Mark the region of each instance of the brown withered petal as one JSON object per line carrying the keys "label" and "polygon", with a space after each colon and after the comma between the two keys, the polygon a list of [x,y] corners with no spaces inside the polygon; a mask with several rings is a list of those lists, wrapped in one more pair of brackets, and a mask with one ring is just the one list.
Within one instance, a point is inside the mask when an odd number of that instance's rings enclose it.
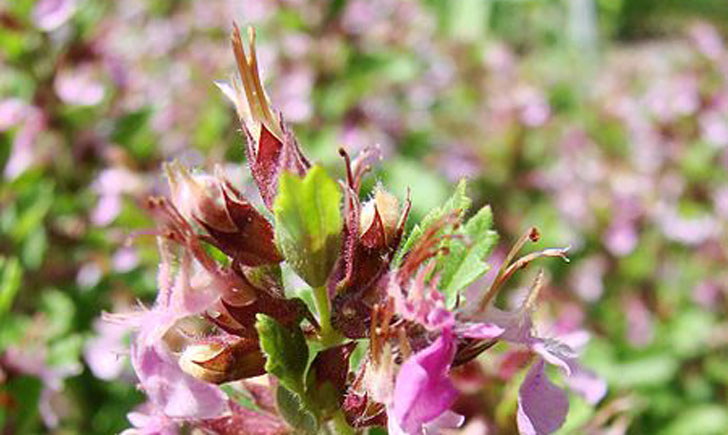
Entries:
{"label": "brown withered petal", "polygon": [[233,341],[210,342],[190,345],[182,354],[179,361],[180,367],[187,373],[204,381],[218,384],[261,375],[265,373],[265,358],[259,347],[258,339],[241,338]]}

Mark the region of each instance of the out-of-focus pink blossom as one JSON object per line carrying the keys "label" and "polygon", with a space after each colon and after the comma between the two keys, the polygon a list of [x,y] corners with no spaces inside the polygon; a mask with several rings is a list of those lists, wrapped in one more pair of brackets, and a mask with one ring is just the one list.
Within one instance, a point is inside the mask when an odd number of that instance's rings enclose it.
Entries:
{"label": "out-of-focus pink blossom", "polygon": [[607,249],[613,254],[617,256],[626,256],[636,248],[639,236],[636,227],[632,221],[624,219],[619,219],[610,225],[603,237],[603,241]]}
{"label": "out-of-focus pink blossom", "polygon": [[708,112],[701,115],[700,120],[701,134],[704,140],[715,147],[724,147],[728,146],[728,116],[721,116],[721,114],[713,112]]}
{"label": "out-of-focus pink blossom", "polygon": [[99,264],[95,260],[82,265],[79,269],[76,276],[76,282],[79,287],[86,289],[92,288],[98,284],[103,276],[103,272]]}
{"label": "out-of-focus pink blossom", "polygon": [[719,231],[719,226],[714,217],[706,214],[690,218],[681,216],[675,207],[665,204],[660,204],[656,209],[655,214],[655,218],[659,227],[664,235],[669,239],[688,245],[697,245],[717,235]]}
{"label": "out-of-focus pink blossom", "polygon": [[627,339],[634,347],[645,347],[652,341],[654,334],[652,322],[652,315],[640,298],[636,297],[630,297],[625,300],[624,305],[626,320]]}
{"label": "out-of-focus pink blossom", "polygon": [[70,105],[87,106],[92,106],[99,103],[104,99],[105,91],[103,84],[98,80],[98,72],[91,64],[83,64],[69,69],[61,70],[56,76],[54,83],[55,92],[62,101]]}
{"label": "out-of-focus pink blossom", "polygon": [[144,183],[140,176],[125,168],[118,167],[102,170],[92,185],[92,189],[100,196],[97,204],[91,213],[91,222],[98,226],[104,226],[110,224],[118,215],[122,209],[122,194],[132,194],[141,192],[144,188]]}
{"label": "out-of-focus pink blossom", "polygon": [[[21,125],[19,129],[15,134],[12,145],[9,159],[4,170],[4,176],[9,179],[14,179],[31,167],[38,160],[38,152],[36,144],[39,134],[46,128],[46,116],[40,109],[33,106],[26,106],[21,115]],[[17,110],[17,106],[15,110],[9,110],[11,116],[7,116],[6,122],[13,120]],[[10,103],[14,105],[18,103]],[[10,109],[14,109],[11,105]]]}
{"label": "out-of-focus pink blossom", "polygon": [[707,310],[713,310],[719,306],[721,293],[721,288],[719,284],[709,280],[705,280],[696,285],[692,292],[692,300]]}
{"label": "out-of-focus pink blossom", "polygon": [[311,105],[311,93],[313,86],[314,77],[311,70],[303,68],[298,68],[284,75],[279,80],[279,86],[275,88],[273,96],[276,106],[284,115],[285,119],[293,123],[298,123],[307,121],[312,115],[313,109]]}
{"label": "out-of-focus pink blossom", "polygon": [[112,266],[115,271],[121,273],[127,272],[133,270],[137,266],[139,262],[139,258],[136,251],[131,247],[122,247],[113,254],[112,259]]}
{"label": "out-of-focus pink blossom", "polygon": [[50,428],[54,428],[58,426],[60,418],[53,405],[55,400],[62,392],[64,379],[81,373],[81,364],[74,363],[51,367],[46,364],[46,351],[42,348],[34,348],[30,346],[22,348],[13,346],[6,349],[2,357],[3,364],[21,373],[35,376],[41,379],[43,384],[39,405],[39,411],[45,425]]}
{"label": "out-of-focus pink blossom", "polygon": [[721,58],[725,52],[725,48],[721,37],[714,27],[704,22],[693,25],[690,31],[691,38],[696,44],[701,53],[710,59],[715,61]]}
{"label": "out-of-focus pink blossom", "polygon": [[542,125],[549,119],[551,112],[551,108],[543,95],[539,91],[534,88],[528,87],[521,87],[516,92],[515,97],[520,107],[520,113],[519,118],[524,125],[530,127],[537,127]]}
{"label": "out-of-focus pink blossom", "polygon": [[715,210],[719,216],[725,219],[728,219],[728,186],[722,186],[716,190],[713,194],[713,201]]}
{"label": "out-of-focus pink blossom", "polygon": [[581,261],[577,266],[571,277],[571,284],[575,293],[584,300],[588,302],[594,302],[600,299],[604,290],[603,278],[606,271],[607,264],[604,258],[595,256]]}
{"label": "out-of-focus pink blossom", "polygon": [[88,340],[85,345],[83,353],[85,360],[93,374],[99,379],[110,380],[118,378],[122,373],[126,365],[124,356],[128,353],[128,346],[124,339],[129,334],[130,330],[122,325],[114,324],[100,320],[94,321],[94,328],[96,336]]}
{"label": "out-of-focus pink blossom", "polygon": [[20,99],[16,98],[9,98],[7,99],[0,100],[0,131],[5,131],[19,123],[26,116],[29,105]]}
{"label": "out-of-focus pink blossom", "polygon": [[77,8],[77,4],[76,0],[39,0],[35,5],[32,13],[32,17],[35,25],[40,29],[46,31],[51,31],[56,29],[68,21],[73,15]]}
{"label": "out-of-focus pink blossom", "polygon": [[454,182],[463,178],[472,178],[478,176],[482,168],[482,163],[476,153],[471,149],[461,145],[452,145],[442,152],[438,159],[438,164],[443,174],[450,180]]}

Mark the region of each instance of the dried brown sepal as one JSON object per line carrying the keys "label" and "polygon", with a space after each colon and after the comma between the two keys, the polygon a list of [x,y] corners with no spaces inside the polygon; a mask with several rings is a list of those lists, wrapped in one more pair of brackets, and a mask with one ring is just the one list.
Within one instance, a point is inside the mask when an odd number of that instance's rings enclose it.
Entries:
{"label": "dried brown sepal", "polygon": [[209,235],[206,239],[230,257],[235,261],[247,266],[258,266],[282,262],[282,257],[275,245],[273,228],[269,221],[232,186],[226,180],[222,188],[222,193],[226,210],[235,231],[224,231],[209,225],[204,220],[197,220],[205,229]]}
{"label": "dried brown sepal", "polygon": [[292,133],[285,126],[281,116],[275,117],[261,83],[255,49],[255,30],[248,27],[248,54],[246,54],[238,25],[234,25],[231,39],[238,70],[240,82],[233,82],[234,92],[233,99],[245,134],[247,155],[252,174],[265,205],[271,210],[277,191],[278,179],[284,170],[303,176],[311,165],[302,152],[298,143]]}

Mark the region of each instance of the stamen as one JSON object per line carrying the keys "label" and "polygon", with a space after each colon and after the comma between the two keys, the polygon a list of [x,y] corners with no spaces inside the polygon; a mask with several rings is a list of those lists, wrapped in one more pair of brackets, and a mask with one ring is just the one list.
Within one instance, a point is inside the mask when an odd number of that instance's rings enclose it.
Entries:
{"label": "stamen", "polygon": [[339,154],[345,159],[345,163],[347,176],[347,181],[349,185],[352,189],[355,189],[354,178],[351,165],[351,160],[349,155],[343,147],[339,149]]}
{"label": "stamen", "polygon": [[483,311],[488,305],[497,293],[501,285],[504,281],[504,275],[508,267],[513,259],[517,254],[529,240],[535,243],[540,239],[540,233],[536,227],[531,227],[519,238],[503,261],[500,267],[497,275],[486,294],[481,301],[479,306],[478,311]]}
{"label": "stamen", "polygon": [[400,326],[397,330],[398,337],[399,343],[399,348],[400,352],[404,359],[409,358],[412,353],[412,351],[409,340],[406,334],[405,326]]}

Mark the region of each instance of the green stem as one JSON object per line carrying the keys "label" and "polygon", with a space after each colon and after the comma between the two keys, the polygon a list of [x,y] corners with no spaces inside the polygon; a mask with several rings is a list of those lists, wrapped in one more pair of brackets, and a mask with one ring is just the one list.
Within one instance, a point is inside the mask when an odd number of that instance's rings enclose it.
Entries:
{"label": "green stem", "polygon": [[329,302],[326,285],[312,289],[319,317],[320,328],[320,336],[322,344],[327,347],[335,345],[343,341],[343,337],[334,329],[331,323]]}

